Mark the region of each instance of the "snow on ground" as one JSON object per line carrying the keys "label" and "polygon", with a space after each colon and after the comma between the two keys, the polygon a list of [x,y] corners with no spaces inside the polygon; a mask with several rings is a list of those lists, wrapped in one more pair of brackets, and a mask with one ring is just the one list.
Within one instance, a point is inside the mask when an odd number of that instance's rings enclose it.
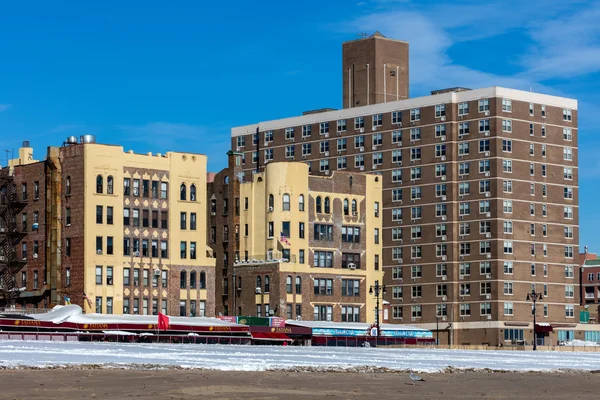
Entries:
{"label": "snow on ground", "polygon": [[550,371],[562,369],[600,370],[600,357],[594,352],[470,351],[462,350],[410,349],[268,346],[214,345],[127,344],[92,342],[0,341],[0,368],[70,366],[91,364],[100,365],[132,367],[147,365],[166,367],[200,368],[229,371],[261,371],[275,369],[312,368],[330,370],[376,367],[394,370],[410,370],[424,372],[439,372],[449,366],[456,368],[528,371]]}

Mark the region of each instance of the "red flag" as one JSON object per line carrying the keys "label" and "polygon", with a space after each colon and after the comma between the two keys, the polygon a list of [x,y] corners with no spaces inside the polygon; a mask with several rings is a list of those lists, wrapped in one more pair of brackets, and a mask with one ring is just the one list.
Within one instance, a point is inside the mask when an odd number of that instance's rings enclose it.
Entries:
{"label": "red flag", "polygon": [[169,317],[159,312],[158,315],[158,329],[161,330],[167,330],[169,326]]}

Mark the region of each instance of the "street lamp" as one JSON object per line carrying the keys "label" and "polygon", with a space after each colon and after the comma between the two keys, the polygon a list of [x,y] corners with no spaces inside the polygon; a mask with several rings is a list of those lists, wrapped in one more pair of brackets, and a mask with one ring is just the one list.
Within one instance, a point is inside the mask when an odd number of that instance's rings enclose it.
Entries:
{"label": "street lamp", "polygon": [[386,294],[386,289],[385,285],[380,285],[378,280],[375,280],[375,284],[371,286],[370,285],[369,294],[371,295],[375,294],[376,300],[376,320],[377,334],[377,338],[381,337],[380,336],[380,325],[379,310],[380,298],[380,294]]}
{"label": "street lamp", "polygon": [[541,293],[537,293],[533,287],[530,294],[529,292],[526,297],[526,300],[532,302],[533,327],[533,351],[537,350],[536,324],[536,302],[543,299],[543,294]]}
{"label": "street lamp", "polygon": [[440,346],[439,345],[439,319],[440,317],[439,312],[436,312],[436,345]]}

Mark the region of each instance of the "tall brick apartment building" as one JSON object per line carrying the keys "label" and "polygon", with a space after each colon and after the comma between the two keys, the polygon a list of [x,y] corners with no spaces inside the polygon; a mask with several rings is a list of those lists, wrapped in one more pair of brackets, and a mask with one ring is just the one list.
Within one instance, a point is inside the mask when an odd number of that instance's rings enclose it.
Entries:
{"label": "tall brick apartment building", "polygon": [[307,164],[299,162],[272,162],[259,173],[242,174],[242,153],[229,152],[229,167],[216,174],[207,191],[209,210],[208,236],[217,258],[217,289],[217,311],[228,315],[275,316],[308,320],[361,322],[374,321],[375,300],[368,293],[369,287],[383,277],[381,266],[381,230],[382,226],[381,201],[381,178],[376,176],[340,171],[324,176],[310,176]]}
{"label": "tall brick apartment building", "polygon": [[[538,319],[545,328],[538,329],[538,343],[556,341],[562,329],[592,329],[578,324],[578,289],[576,268],[578,249],[578,189],[577,100],[497,87],[472,90],[460,88],[436,91],[430,96],[392,101],[386,95],[373,104],[258,123],[232,128],[232,149],[243,154],[241,169],[245,178],[277,161],[304,161],[312,174],[326,176],[341,170],[380,175],[383,181],[383,266],[392,322],[414,324],[434,330],[439,326],[440,340],[460,344],[533,341],[531,307],[526,295],[534,289],[544,295],[538,305]],[[370,92],[363,83],[358,92]],[[364,39],[376,44],[377,38]],[[348,107],[346,94],[343,107]]]}
{"label": "tall brick apartment building", "polygon": [[[143,155],[123,151],[122,147],[99,144],[90,136],[82,136],[81,141],[71,137],[61,148],[50,147],[45,162],[32,162],[32,149],[26,147],[4,172],[23,205],[17,216],[18,239],[8,253],[15,255],[21,269],[6,269],[8,258],[0,259],[0,270],[16,273],[16,280],[11,286],[18,294],[15,303],[29,307],[45,307],[62,303],[67,299],[90,312],[123,314],[156,314],[160,311],[173,315],[214,316],[214,259],[207,253],[205,233],[206,215],[206,155],[170,152],[163,155]],[[83,293],[90,299],[91,306],[84,300]]]}

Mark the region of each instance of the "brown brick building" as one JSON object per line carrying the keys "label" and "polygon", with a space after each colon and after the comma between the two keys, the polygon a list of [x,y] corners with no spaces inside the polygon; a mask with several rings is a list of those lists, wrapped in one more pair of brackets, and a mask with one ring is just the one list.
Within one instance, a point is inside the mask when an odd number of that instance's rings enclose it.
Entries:
{"label": "brown brick building", "polygon": [[217,283],[217,311],[228,315],[277,316],[297,319],[359,322],[374,321],[375,300],[367,295],[370,285],[382,278],[381,259],[381,177],[338,171],[329,176],[310,176],[306,163],[292,162],[271,163],[260,173],[242,174],[241,153],[229,152],[229,168],[216,174],[208,187],[209,217],[208,236],[217,258]]}
{"label": "brown brick building", "polygon": [[442,337],[455,343],[497,343],[516,340],[532,341],[531,306],[525,295],[534,288],[545,296],[538,306],[540,321],[561,324],[577,323],[578,289],[576,271],[578,246],[577,104],[575,100],[495,87],[485,89],[440,91],[435,95],[259,123],[232,129],[232,147],[244,155],[242,169],[246,176],[272,162],[296,160],[306,162],[314,175],[326,175],[338,170],[379,174],[383,180],[384,251],[383,262],[392,322],[417,324],[433,330],[439,321]]}
{"label": "brown brick building", "polygon": [[372,36],[342,43],[342,66],[343,108],[350,108],[405,99],[409,98],[409,44],[405,42],[387,38],[377,31]]}

